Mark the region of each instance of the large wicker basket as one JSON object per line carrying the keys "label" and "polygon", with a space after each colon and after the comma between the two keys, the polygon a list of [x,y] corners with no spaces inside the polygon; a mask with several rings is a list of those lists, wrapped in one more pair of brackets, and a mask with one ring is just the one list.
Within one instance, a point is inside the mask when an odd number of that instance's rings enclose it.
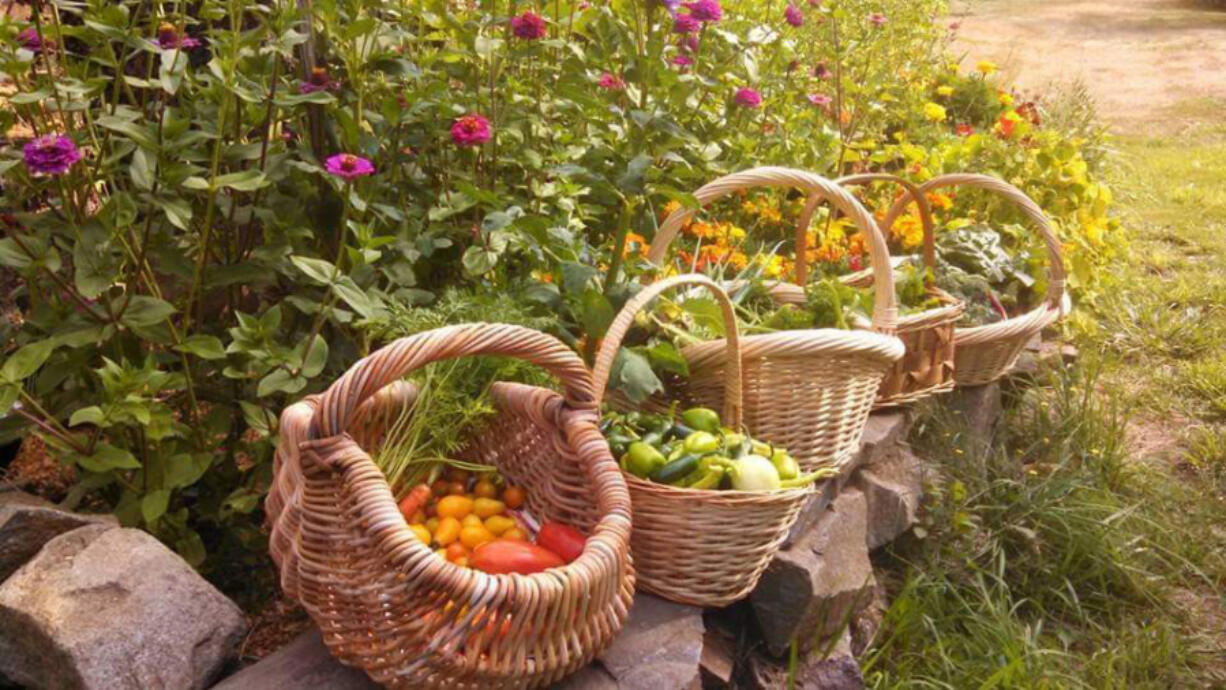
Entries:
{"label": "large wicker basket", "polygon": [[[597,426],[597,401],[588,371],[577,355],[550,336],[517,326],[466,323],[399,339],[357,363],[324,393],[288,407],[283,414],[272,489],[265,504],[272,526],[270,546],[286,594],[300,601],[317,624],[332,655],[389,688],[515,688],[547,686],[588,663],[622,629],[633,596],[634,576],[629,553],[630,499],[624,480]],[[564,385],[565,395],[535,386],[498,382],[490,390],[499,414],[493,424],[474,438],[465,458],[495,465],[510,481],[528,488],[528,507],[537,518],[574,524],[591,535],[581,556],[569,565],[530,575],[492,575],[459,567],[437,556],[408,529],[384,476],[368,455],[380,441],[384,423],[413,399],[414,388],[400,379],[410,372],[433,361],[472,355],[510,356],[525,359],[550,371]]]}
{"label": "large wicker basket", "polygon": [[[696,190],[695,197],[704,205],[741,190],[760,187],[792,187],[831,202],[837,210],[852,218],[865,238],[876,277],[872,326],[875,332],[832,329],[811,329],[752,335],[741,338],[743,413],[745,425],[761,438],[788,448],[807,472],[825,466],[846,467],[856,450],[883,377],[903,355],[905,345],[893,334],[898,322],[893,278],[886,242],[872,217],[849,192],[832,181],[804,171],[777,167],[762,167],[724,176]],[[717,339],[683,348],[690,370],[685,396],[709,407],[720,408],[725,398],[725,342]],[[679,209],[663,221],[648,250],[648,260],[660,264],[669,246],[693,210]]]}
{"label": "large wicker basket", "polygon": [[[843,185],[857,185],[878,182],[890,182],[902,186],[916,202],[923,230],[923,260],[926,268],[925,281],[928,294],[941,302],[940,306],[900,317],[896,333],[906,347],[906,353],[886,374],[877,393],[874,410],[908,404],[953,389],[955,385],[955,352],[954,325],[964,312],[965,305],[933,284],[932,276],[936,266],[934,226],[927,198],[909,181],[889,174],[862,174],[839,178],[836,182]],[[796,236],[796,284],[777,284],[772,290],[772,297],[783,303],[804,304],[806,298],[804,286],[807,281],[807,263],[803,260],[806,255],[807,241],[806,230],[821,198],[815,196],[808,201],[801,215]],[[846,277],[843,281],[858,288],[874,285],[874,271],[863,270]]]}
{"label": "large wicker basket", "polygon": [[[912,194],[919,199],[935,189],[959,186],[974,187],[997,193],[1016,206],[1041,234],[1048,254],[1048,279],[1047,292],[1043,303],[1026,313],[989,325],[955,329],[955,379],[958,386],[982,385],[999,379],[1010,371],[1028,341],[1063,315],[1065,275],[1060,243],[1045,215],[1037,204],[1018,188],[1000,179],[980,174],[957,173],[936,177],[916,188]],[[906,197],[902,197],[892,207],[881,225],[887,230],[903,211],[908,201]]]}
{"label": "large wicker basket", "polygon": [[[724,607],[750,594],[787,535],[812,488],[762,492],[682,489],[645,480],[625,473],[633,505],[634,527],[630,540],[640,588],[674,601],[704,607]],[[643,289],[623,307],[608,330],[596,360],[593,377],[598,391],[605,390],[619,347],[633,324],[635,315],[666,290],[687,285],[704,287],[716,296],[724,317],[727,347],[723,348],[725,392],[722,398],[722,420],[732,428],[742,428],[739,340],[733,307],[725,292],[709,278],[691,274],[668,278]],[[756,436],[753,426],[746,429]]]}

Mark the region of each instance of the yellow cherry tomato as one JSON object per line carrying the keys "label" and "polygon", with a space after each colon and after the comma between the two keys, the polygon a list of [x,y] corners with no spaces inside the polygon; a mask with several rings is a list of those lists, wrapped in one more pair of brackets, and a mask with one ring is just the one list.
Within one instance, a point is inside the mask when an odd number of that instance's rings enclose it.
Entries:
{"label": "yellow cherry tomato", "polygon": [[409,521],[412,524],[423,524],[427,521],[427,517],[424,510],[419,510],[414,513],[412,517]]}
{"label": "yellow cherry tomato", "polygon": [[474,514],[483,519],[503,513],[506,509],[506,505],[501,501],[485,498],[477,498],[472,503],[471,509]]}
{"label": "yellow cherry tomato", "polygon": [[472,512],[474,507],[474,501],[466,496],[452,495],[440,499],[438,506],[438,516],[441,518],[453,517],[457,520],[461,520]]}
{"label": "yellow cherry tomato", "polygon": [[462,527],[458,519],[449,516],[441,519],[437,529],[434,533],[434,541],[441,546],[446,547],[458,540]]}
{"label": "yellow cherry tomato", "polygon": [[463,556],[451,561],[456,565],[460,567],[467,568],[469,567],[468,562],[468,556]]}
{"label": "yellow cherry tomato", "polygon": [[423,524],[415,524],[410,525],[410,529],[417,538],[424,544],[429,545],[431,541],[431,533]]}
{"label": "yellow cherry tomato", "polygon": [[476,497],[494,499],[498,494],[498,490],[494,483],[487,479],[481,479],[474,486],[473,492]]}
{"label": "yellow cherry tomato", "polygon": [[474,527],[466,527],[461,531],[460,538],[461,543],[466,547],[470,549],[475,549],[482,544],[493,540],[495,536],[483,526],[478,526]]}
{"label": "yellow cherry tomato", "polygon": [[470,513],[461,520],[462,527],[474,527],[483,526],[482,518],[474,514]]}
{"label": "yellow cherry tomato", "polygon": [[527,534],[519,527],[514,527],[504,532],[499,538],[504,539],[518,541],[527,541]]}
{"label": "yellow cherry tomato", "polygon": [[425,527],[432,533],[436,531],[438,527],[439,523],[439,519],[436,517],[428,519],[425,523]]}
{"label": "yellow cherry tomato", "polygon": [[496,536],[501,536],[507,531],[516,527],[517,524],[514,519],[501,515],[495,515],[485,519],[484,525],[487,530]]}

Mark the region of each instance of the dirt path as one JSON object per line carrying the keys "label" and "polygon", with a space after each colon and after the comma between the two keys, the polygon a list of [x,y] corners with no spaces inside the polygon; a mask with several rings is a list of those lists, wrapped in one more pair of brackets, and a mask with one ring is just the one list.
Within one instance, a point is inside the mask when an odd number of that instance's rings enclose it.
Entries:
{"label": "dirt path", "polygon": [[1050,86],[1081,80],[1099,106],[1099,112],[1120,132],[1164,133],[1171,108],[1192,101],[1226,100],[1226,8],[1212,11],[1208,0],[966,0],[956,3],[953,16],[960,24],[957,48],[965,53],[964,62],[971,64],[986,58],[999,64],[1004,77],[1025,89],[1050,90]]}

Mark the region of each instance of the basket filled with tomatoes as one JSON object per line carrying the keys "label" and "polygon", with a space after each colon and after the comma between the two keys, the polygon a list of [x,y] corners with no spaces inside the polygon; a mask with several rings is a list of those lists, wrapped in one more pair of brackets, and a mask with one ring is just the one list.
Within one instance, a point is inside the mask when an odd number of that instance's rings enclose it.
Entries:
{"label": "basket filled with tomatoes", "polygon": [[[300,602],[319,627],[330,653],[387,687],[544,687],[583,667],[608,645],[624,624],[633,595],[635,576],[630,557],[630,501],[625,481],[598,428],[598,401],[588,369],[574,352],[551,336],[520,326],[474,323],[435,329],[396,340],[356,364],[321,395],[310,396],[284,410],[267,510],[272,528],[270,548],[285,593]],[[547,371],[562,384],[561,393],[542,386],[498,380],[484,390],[479,403],[457,407],[446,376],[420,376],[434,367],[477,361],[478,354],[525,361]]]}
{"label": "basket filled with tomatoes", "polygon": [[[720,306],[726,338],[722,413],[702,406],[681,410],[675,404],[661,413],[659,400],[640,409],[607,410],[601,424],[628,486],[633,506],[634,525],[631,542],[639,588],[678,602],[707,607],[727,606],[750,593],[781,545],[816,484],[838,474],[835,467],[805,473],[787,448],[757,440],[742,418],[740,347],[734,310],[728,296],[714,281],[701,275],[689,274],[668,278],[640,290],[621,310],[608,330],[595,362],[595,389],[603,392],[613,371],[618,352],[638,313],[664,292],[682,286],[698,286],[712,292]],[[696,538],[718,526],[718,539]],[[626,408],[626,401],[619,400],[616,407]]]}

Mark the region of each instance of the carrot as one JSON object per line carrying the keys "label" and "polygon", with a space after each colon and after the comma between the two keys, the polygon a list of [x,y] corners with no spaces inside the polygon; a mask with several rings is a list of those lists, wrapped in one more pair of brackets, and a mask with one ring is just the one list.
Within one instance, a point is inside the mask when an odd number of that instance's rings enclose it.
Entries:
{"label": "carrot", "polygon": [[423,483],[415,486],[399,503],[399,509],[406,520],[410,520],[418,511],[424,509],[432,495],[431,489],[429,485]]}

